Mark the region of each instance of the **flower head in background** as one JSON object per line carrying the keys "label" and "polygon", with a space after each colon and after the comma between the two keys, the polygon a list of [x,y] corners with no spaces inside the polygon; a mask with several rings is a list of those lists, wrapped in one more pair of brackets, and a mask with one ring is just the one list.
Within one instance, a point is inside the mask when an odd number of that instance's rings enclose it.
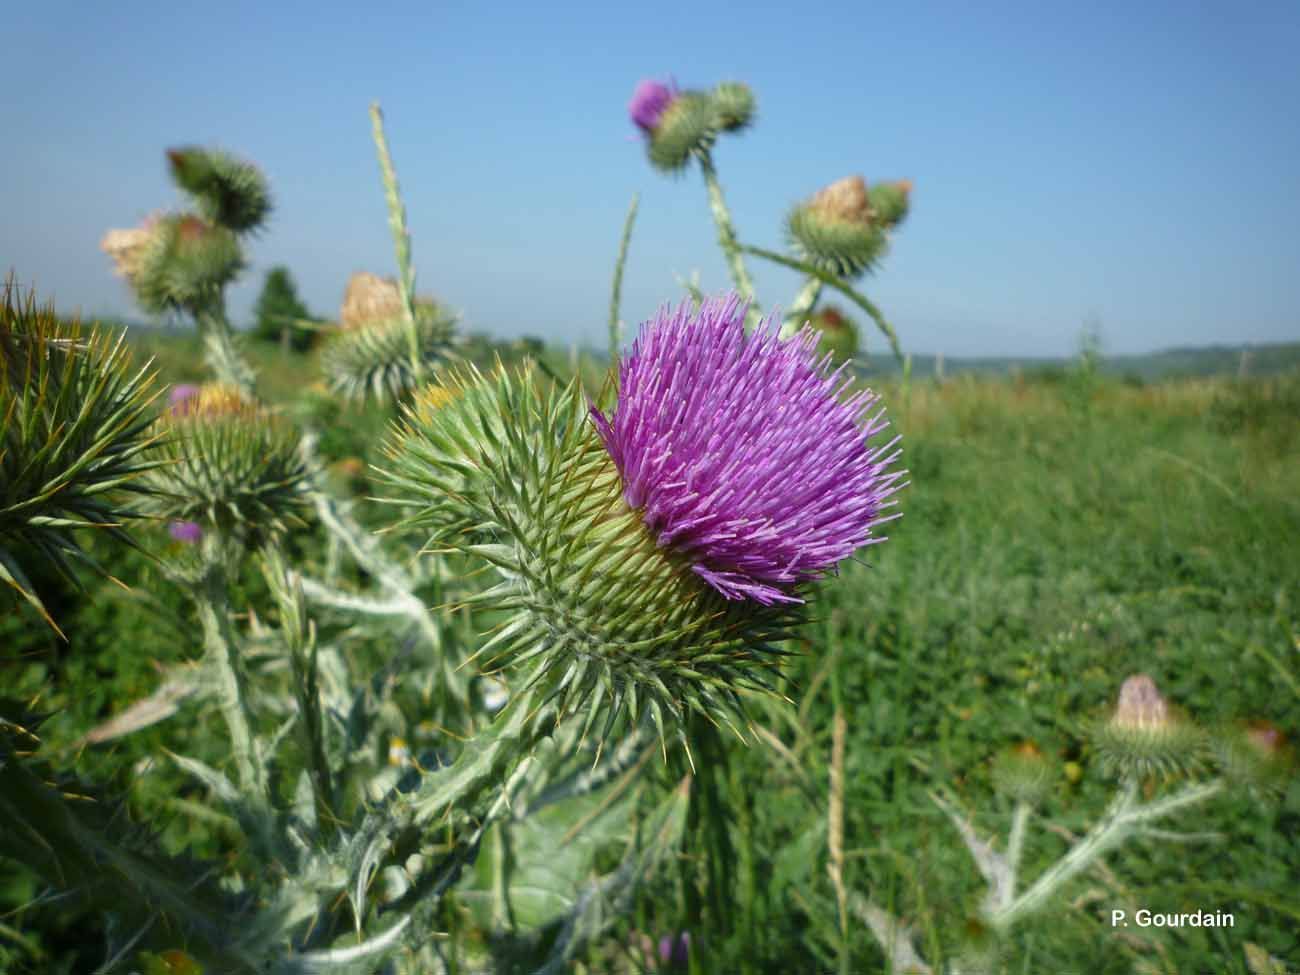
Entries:
{"label": "flower head in background", "polygon": [[674,313],[666,308],[644,328],[619,370],[619,404],[610,419],[593,409],[592,418],[622,477],[625,501],[639,513],[660,547],[680,553],[702,579],[728,599],[751,599],[764,604],[801,601],[793,588],[823,576],[860,547],[884,540],[872,530],[883,521],[902,472],[890,469],[898,457],[897,438],[875,447],[869,441],[887,428],[877,396],[866,390],[845,396],[848,380],[815,353],[819,336],[810,329],[782,342],[774,318],[747,336],[742,301],[732,296],[704,302],[696,314],[685,303]]}
{"label": "flower head in background", "polygon": [[419,369],[414,368],[411,359],[411,331],[397,280],[359,271],[349,279],[339,314],[341,330],[326,338],[321,351],[321,365],[331,392],[355,402],[371,398],[378,402],[401,400],[435,371],[456,359],[455,317],[431,298],[416,298],[413,303]]}
{"label": "flower head in background", "polygon": [[1108,720],[1099,724],[1094,731],[1095,744],[1103,768],[1122,779],[1139,781],[1153,777],[1167,778],[1186,774],[1198,768],[1205,741],[1203,732],[1168,703],[1151,677],[1145,674],[1135,674],[1126,679],[1121,686],[1116,706]]}
{"label": "flower head in background", "polygon": [[887,243],[884,224],[877,220],[872,204],[872,194],[861,176],[852,176],[834,182],[793,208],[787,218],[787,234],[794,249],[801,257],[821,270],[848,278],[856,277],[873,266],[884,253]]}
{"label": "flower head in background", "polygon": [[666,172],[678,173],[684,170],[693,156],[708,152],[721,131],[741,131],[751,122],[754,111],[754,96],[744,84],[732,82],[721,84],[712,93],[694,90],[679,90],[676,85],[653,80],[642,80],[635,89],[628,107],[629,117],[645,136],[648,158],[655,167]]}
{"label": "flower head in background", "polygon": [[169,409],[175,413],[182,413],[189,409],[191,402],[200,394],[200,386],[196,384],[184,383],[171,386],[168,396]]}
{"label": "flower head in background", "polygon": [[168,529],[171,538],[176,541],[188,544],[197,544],[203,538],[203,531],[201,525],[193,521],[174,521],[169,524]]}

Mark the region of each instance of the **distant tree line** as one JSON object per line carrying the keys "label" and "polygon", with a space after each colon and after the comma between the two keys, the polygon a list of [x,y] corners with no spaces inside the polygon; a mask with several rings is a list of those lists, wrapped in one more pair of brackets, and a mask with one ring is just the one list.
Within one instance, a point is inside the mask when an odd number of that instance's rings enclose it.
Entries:
{"label": "distant tree line", "polygon": [[268,271],[254,309],[255,319],[253,334],[257,339],[279,343],[283,349],[304,352],[312,347],[318,334],[312,325],[323,320],[312,315],[300,298],[293,278],[287,267],[278,265]]}

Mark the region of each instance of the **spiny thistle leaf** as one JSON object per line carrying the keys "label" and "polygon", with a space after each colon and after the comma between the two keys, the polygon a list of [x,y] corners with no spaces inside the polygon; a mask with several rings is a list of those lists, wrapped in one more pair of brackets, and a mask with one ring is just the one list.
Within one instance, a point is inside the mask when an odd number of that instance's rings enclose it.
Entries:
{"label": "spiny thistle leaf", "polygon": [[301,513],[306,509],[310,471],[298,448],[297,434],[286,420],[245,398],[235,387],[208,383],[194,396],[179,403],[157,420],[157,432],[162,439],[151,455],[162,464],[148,475],[148,483],[158,491],[150,511],[171,521],[196,523],[251,547],[282,534],[288,526],[302,523]]}
{"label": "spiny thistle leaf", "polygon": [[50,306],[38,309],[33,294],[21,299],[12,281],[5,283],[0,309],[0,542],[0,580],[13,587],[54,625],[28,580],[27,567],[38,561],[53,565],[65,578],[75,583],[70,562],[77,559],[92,565],[72,533],[76,528],[101,528],[127,544],[134,544],[119,524],[137,514],[127,506],[127,492],[147,493],[147,485],[138,478],[156,464],[148,457],[150,405],[158,393],[149,368],[132,371],[124,336],[113,339],[95,329],[83,336],[79,323],[61,323]]}
{"label": "spiny thistle leaf", "polygon": [[561,715],[586,709],[589,725],[603,709],[607,730],[621,713],[634,722],[649,714],[662,736],[678,735],[688,711],[737,727],[744,689],[767,690],[769,675],[782,652],[778,645],[802,619],[801,607],[728,600],[695,573],[686,559],[660,547],[637,513],[625,504],[620,473],[588,418],[588,403],[578,384],[544,391],[530,369],[513,376],[501,368],[489,379],[471,368],[418,395],[388,439],[386,479],[397,503],[417,506],[406,522],[431,529],[432,543],[478,556],[495,566],[500,582],[476,598],[477,603],[510,614],[478,655],[489,669],[531,664],[542,693],[556,701]]}
{"label": "spiny thistle leaf", "polygon": [[456,358],[454,338],[454,320],[433,302],[420,300],[415,306],[420,368],[418,375],[412,368],[409,339],[409,325],[401,316],[361,322],[357,327],[345,329],[333,335],[324,343],[321,353],[321,368],[332,391],[350,400],[362,401],[371,396],[377,402],[398,402],[419,383],[426,381],[434,370]]}
{"label": "spiny thistle leaf", "polygon": [[244,233],[259,227],[265,220],[271,209],[270,191],[266,179],[254,165],[237,159],[221,150],[187,147],[168,150],[167,155],[173,177],[178,186],[194,198],[207,220],[236,233]]}

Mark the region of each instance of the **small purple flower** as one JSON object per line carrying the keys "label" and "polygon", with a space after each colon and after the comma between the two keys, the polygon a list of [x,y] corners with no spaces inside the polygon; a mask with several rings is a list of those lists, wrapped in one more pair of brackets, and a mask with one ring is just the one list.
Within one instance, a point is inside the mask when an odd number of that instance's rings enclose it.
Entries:
{"label": "small purple flower", "polygon": [[806,328],[790,340],[779,340],[779,322],[774,315],[749,336],[744,329],[745,306],[736,295],[704,302],[696,315],[684,302],[675,313],[665,306],[642,330],[620,368],[618,405],[609,420],[593,407],[591,417],[622,477],[625,501],[639,512],[660,546],[684,554],[697,574],[727,599],[751,598],[763,604],[802,601],[790,587],[820,577],[860,547],[885,540],[871,535],[872,527],[898,516],[880,517],[904,472],[888,470],[899,455],[896,437],[875,448],[868,441],[889,426],[869,389],[843,397],[850,380],[815,354],[819,334]]}
{"label": "small purple flower", "polygon": [[674,936],[665,936],[660,939],[658,949],[659,960],[661,964],[675,968],[684,968],[689,964],[690,932],[682,932]]}
{"label": "small purple flower", "polygon": [[650,134],[657,127],[663,114],[677,96],[676,87],[651,80],[643,80],[637,85],[629,105],[629,114],[632,122],[645,132]]}
{"label": "small purple flower", "polygon": [[196,544],[202,539],[203,533],[202,527],[198,523],[191,521],[174,521],[169,524],[168,529],[170,535],[175,541],[191,544]]}
{"label": "small purple flower", "polygon": [[199,395],[200,387],[193,384],[178,384],[172,386],[169,395],[169,403],[171,411],[178,414],[185,413],[190,407],[186,404]]}

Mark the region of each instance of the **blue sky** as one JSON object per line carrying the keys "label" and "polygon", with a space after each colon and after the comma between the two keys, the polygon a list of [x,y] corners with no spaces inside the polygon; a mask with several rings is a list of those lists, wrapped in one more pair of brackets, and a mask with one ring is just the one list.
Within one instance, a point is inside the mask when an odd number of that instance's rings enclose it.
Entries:
{"label": "blue sky", "polygon": [[[334,316],[350,272],[392,273],[392,250],[366,111],[372,99],[382,102],[410,220],[419,285],[460,310],[469,329],[602,342],[611,274],[623,216],[633,191],[642,198],[624,291],[624,317],[635,324],[681,294],[675,276],[698,270],[707,291],[728,287],[698,171],[676,180],[652,171],[625,113],[637,80],[672,75],[684,88],[744,79],[758,94],[758,126],[720,142],[715,157],[742,240],[779,248],[788,206],[843,175],[914,180],[913,211],[882,268],[862,286],[894,322],[908,350],[951,355],[1069,355],[1085,322],[1099,322],[1106,351],[1127,354],[1175,345],[1300,340],[1300,3],[1273,4],[1202,3],[750,5],[743,15],[700,4],[213,4],[51,3],[9,7],[0,85],[7,101],[0,264],[67,310],[141,317],[97,245],[104,232],[179,202],[164,170],[164,147],[197,143],[222,147],[262,165],[277,199],[273,220],[251,248],[251,270],[232,293],[232,316],[245,322],[266,268],[286,263],[313,312]],[[788,304],[799,282],[793,273],[750,262],[764,305]]]}

